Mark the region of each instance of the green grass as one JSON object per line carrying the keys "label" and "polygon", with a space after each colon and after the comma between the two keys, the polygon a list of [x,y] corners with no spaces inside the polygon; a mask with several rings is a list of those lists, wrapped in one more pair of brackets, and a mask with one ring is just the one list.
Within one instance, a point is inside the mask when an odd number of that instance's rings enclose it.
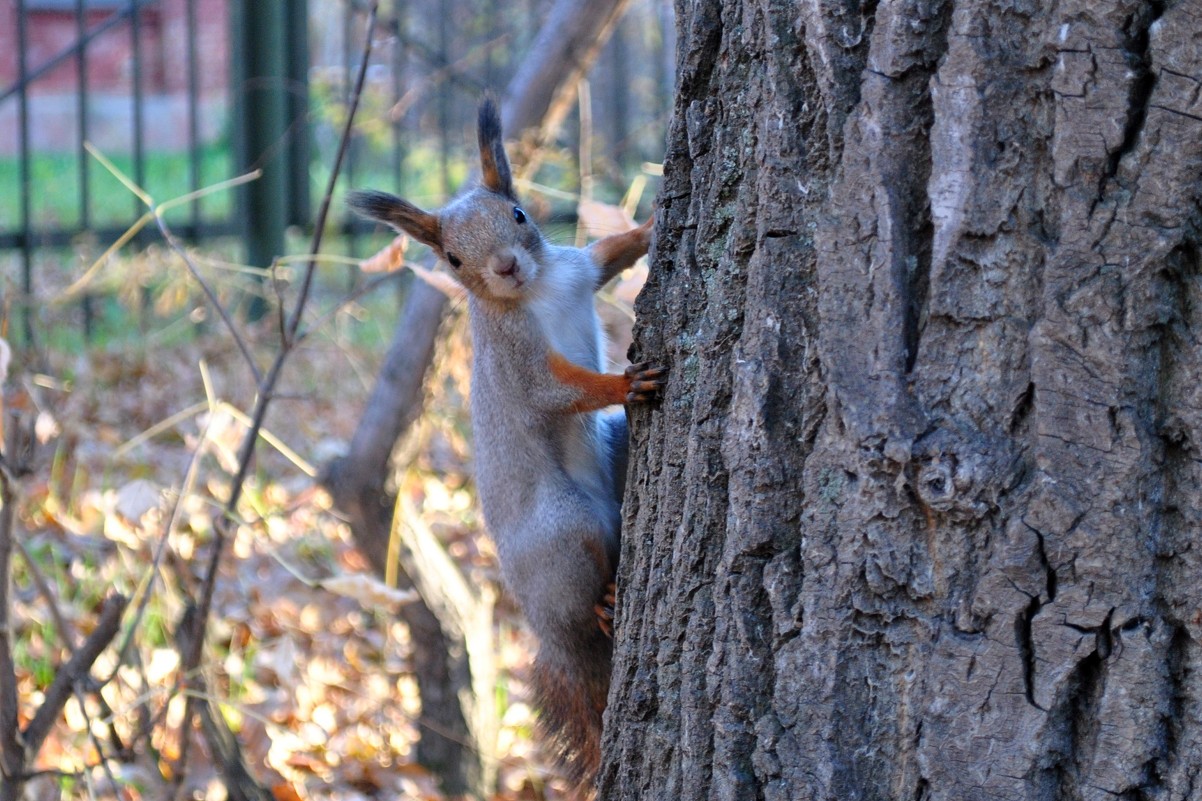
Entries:
{"label": "green grass", "polygon": [[[34,231],[58,228],[72,229],[81,225],[82,201],[79,158],[73,153],[41,153],[33,155],[30,162],[32,227]],[[89,158],[87,164],[89,185],[88,222],[92,228],[128,225],[146,210],[125,186],[95,159]],[[190,192],[188,153],[153,152],[145,155],[143,163],[145,189],[158,201],[164,201]],[[21,169],[19,159],[3,157],[0,161],[0,217],[5,228],[14,229],[20,224]],[[201,150],[199,183],[202,187],[233,177],[233,155],[224,144],[212,144]],[[221,192],[200,200],[202,216],[211,219],[229,216],[234,200],[233,193]],[[136,175],[133,160],[129,155],[105,153],[116,166],[132,179]],[[187,205],[167,214],[169,220],[186,221],[191,214]]]}

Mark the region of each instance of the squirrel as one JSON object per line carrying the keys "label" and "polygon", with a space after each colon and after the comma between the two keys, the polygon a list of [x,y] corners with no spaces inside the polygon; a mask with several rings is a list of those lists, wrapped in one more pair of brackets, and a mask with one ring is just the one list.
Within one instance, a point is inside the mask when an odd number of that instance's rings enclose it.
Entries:
{"label": "squirrel", "polygon": [[613,585],[619,552],[620,508],[626,474],[627,430],[624,408],[603,414],[605,407],[654,400],[666,381],[667,369],[647,363],[632,365],[621,374],[604,374],[602,338],[593,293],[648,251],[654,218],[632,230],[600,239],[587,248],[557,246],[547,241],[519,204],[503,143],[500,117],[493,98],[486,96],[479,106],[478,131],[481,183],[438,211],[429,213],[393,195],[375,191],[353,192],[347,201],[357,212],[406,233],[444,258],[467,291],[473,358],[470,397],[478,494],[485,523],[496,545],[502,578],[540,641],[531,676],[540,723],[568,777],[588,796],[599,767],[602,720],[610,682]]}

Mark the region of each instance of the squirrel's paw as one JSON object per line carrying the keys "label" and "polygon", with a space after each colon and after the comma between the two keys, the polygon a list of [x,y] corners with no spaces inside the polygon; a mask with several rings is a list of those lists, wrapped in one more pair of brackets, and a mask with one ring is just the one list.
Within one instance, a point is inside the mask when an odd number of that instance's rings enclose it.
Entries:
{"label": "squirrel's paw", "polygon": [[647,362],[628,366],[624,373],[629,382],[629,387],[626,397],[626,403],[648,402],[657,399],[667,380],[668,368]]}
{"label": "squirrel's paw", "polygon": [[598,619],[598,625],[601,630],[609,639],[613,639],[613,628],[614,610],[616,602],[616,585],[612,582],[607,585],[606,591],[600,602],[594,605],[594,610]]}

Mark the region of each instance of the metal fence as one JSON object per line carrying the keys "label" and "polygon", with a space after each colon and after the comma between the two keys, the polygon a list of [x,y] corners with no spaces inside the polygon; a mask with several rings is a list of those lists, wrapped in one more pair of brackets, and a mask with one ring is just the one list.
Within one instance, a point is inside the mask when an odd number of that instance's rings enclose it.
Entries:
{"label": "metal fence", "polygon": [[[284,250],[286,229],[311,224],[310,185],[332,159],[333,137],[361,48],[367,3],[357,0],[314,4],[293,0],[0,0],[0,264],[13,266],[0,285],[0,314],[9,322],[7,337],[37,343],[41,308],[55,288],[38,278],[52,270],[76,269],[71,260],[85,237],[94,251],[118,240],[147,209],[94,155],[100,153],[160,203],[258,168],[263,176],[233,194],[193,199],[172,212],[173,233],[188,242],[234,241],[248,264],[266,266]],[[485,87],[503,89],[533,38],[550,0],[400,0],[388,4],[375,32],[377,44],[359,127],[344,169],[343,182],[419,193],[435,206],[452,187],[456,155],[466,153],[476,98]],[[645,19],[627,21],[627,37],[617,36],[601,66],[608,89],[593,95],[620,105],[621,114],[599,115],[614,122],[611,145],[637,162],[640,154],[630,141],[641,135],[657,146],[667,112],[666,65],[650,60],[643,72],[657,82],[641,118],[629,111],[632,61],[663,48],[643,38],[667,35],[666,0],[635,0]],[[89,337],[93,326],[95,298],[84,292],[72,321]],[[349,252],[356,252],[358,229],[345,220],[341,226]],[[149,228],[131,241],[135,247],[158,239]]]}
{"label": "metal fence", "polygon": [[[116,241],[146,210],[143,202],[100,163],[97,153],[111,160],[135,184],[150,191],[158,202],[195,191],[250,165],[264,168],[264,177],[238,202],[190,201],[172,221],[173,230],[187,242],[234,235],[245,237],[252,254],[282,242],[283,226],[308,220],[307,182],[279,185],[280,178],[306,171],[306,135],[286,136],[289,120],[304,119],[308,94],[306,3],[302,0],[265,3],[218,0],[5,0],[0,3],[0,49],[9,55],[0,63],[0,125],[14,134],[0,141],[0,175],[9,183],[0,192],[19,201],[0,218],[0,249],[18,254],[20,282],[6,281],[9,313],[15,311],[22,340],[36,342],[36,309],[46,300],[36,283],[37,272],[76,245],[83,234],[100,243]],[[94,315],[92,294],[84,292],[80,300],[85,337],[91,333]],[[132,240],[135,247],[158,235],[146,230]],[[268,197],[266,191],[292,200],[284,205]],[[254,221],[239,209],[255,208]]]}

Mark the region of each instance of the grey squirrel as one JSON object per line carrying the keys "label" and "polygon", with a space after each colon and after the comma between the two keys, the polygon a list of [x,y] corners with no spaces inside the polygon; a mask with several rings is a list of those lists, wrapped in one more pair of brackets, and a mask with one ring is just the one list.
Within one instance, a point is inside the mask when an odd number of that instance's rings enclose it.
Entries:
{"label": "grey squirrel", "polygon": [[593,300],[594,292],[648,251],[653,219],[630,231],[606,237],[583,249],[550,244],[518,204],[495,102],[486,96],[479,108],[478,131],[482,182],[437,212],[427,212],[391,194],[373,191],[354,192],[347,201],[360,214],[388,224],[429,246],[449,263],[455,277],[467,290],[473,349],[471,408],[478,493],[485,521],[495,541],[503,579],[540,641],[532,675],[540,721],[570,778],[587,795],[599,766],[601,725],[610,681],[612,584],[619,552],[620,506],[625,481],[627,437],[625,412],[601,413],[607,406],[652,400],[665,382],[666,369],[645,363],[631,366],[622,374],[602,373],[602,335]]}

